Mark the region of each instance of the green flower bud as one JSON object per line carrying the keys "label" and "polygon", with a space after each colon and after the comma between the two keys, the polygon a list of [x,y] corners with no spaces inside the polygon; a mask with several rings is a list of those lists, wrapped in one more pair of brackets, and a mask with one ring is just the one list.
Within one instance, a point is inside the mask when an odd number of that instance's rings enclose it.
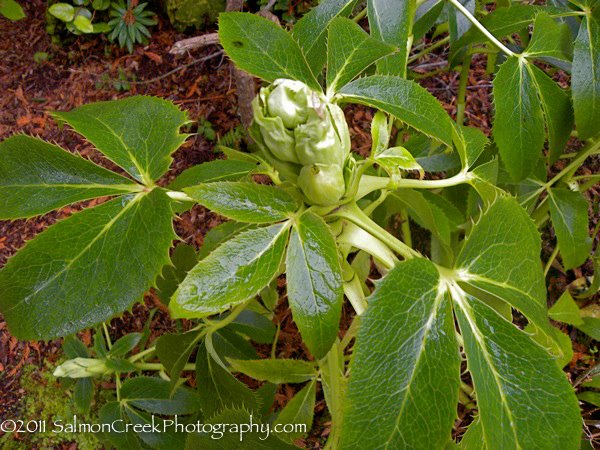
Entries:
{"label": "green flower bud", "polygon": [[111,372],[111,370],[106,367],[105,360],[100,359],[84,358],[79,357],[74,359],[68,360],[56,368],[53,374],[56,377],[79,378],[84,378],[103,375]]}
{"label": "green flower bud", "polygon": [[261,138],[259,143],[267,156],[276,167],[280,161],[300,165],[322,164],[327,165],[336,164],[342,166],[350,150],[350,139],[347,125],[342,110],[336,105],[328,103],[323,94],[312,90],[302,82],[285,79],[278,79],[271,85],[262,89],[253,102],[254,124],[258,130]]}
{"label": "green flower bud", "polygon": [[311,100],[311,91],[303,82],[283,79],[278,79],[272,84],[270,93],[267,96],[267,108],[269,116],[276,116],[281,118],[286,128],[291,129],[303,123],[305,123],[308,117]]}
{"label": "green flower bud", "polygon": [[342,167],[336,164],[327,165],[319,164],[305,165],[301,170],[298,179],[298,184],[310,204],[325,206],[335,205],[341,199],[345,192],[345,184],[343,171]]}

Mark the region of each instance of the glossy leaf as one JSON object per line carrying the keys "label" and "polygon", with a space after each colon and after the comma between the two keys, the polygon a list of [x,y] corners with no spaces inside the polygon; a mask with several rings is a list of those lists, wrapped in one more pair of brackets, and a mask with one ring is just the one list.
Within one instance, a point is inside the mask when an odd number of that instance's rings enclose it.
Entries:
{"label": "glossy leaf", "polygon": [[496,110],[493,127],[494,138],[498,146],[504,165],[514,180],[521,180],[531,173],[540,156],[544,143],[544,125],[542,109],[530,74],[522,61],[515,57],[510,57],[500,68],[493,82],[494,105]]}
{"label": "glossy leaf", "polygon": [[564,151],[573,126],[573,113],[570,99],[568,93],[562,89],[540,69],[533,64],[529,64],[528,69],[532,76],[537,89],[544,114],[549,148],[548,157],[550,163],[554,163]]}
{"label": "glossy leaf", "polygon": [[550,215],[557,239],[558,245],[564,268],[568,270],[583,264],[590,256],[590,252],[592,247],[592,241],[588,234],[588,203],[580,192],[576,192],[561,188],[553,188],[548,191]]}
{"label": "glossy leaf", "polygon": [[[168,260],[168,250],[175,237],[172,226],[172,215],[169,199],[161,189],[155,189],[150,192],[116,199],[96,207],[82,211],[54,225],[31,241],[7,263],[0,273],[0,308],[13,334],[22,339],[49,339],[70,334],[110,318],[128,308],[152,285],[161,268]],[[124,261],[127,261],[127,270],[121,270]]]}
{"label": "glossy leaf", "polygon": [[252,162],[232,160],[223,160],[220,159],[196,165],[184,171],[169,185],[169,189],[176,190],[181,190],[184,188],[197,185],[201,183],[207,183],[221,181],[237,181],[247,176],[253,170],[257,167],[257,164]]}
{"label": "glossy leaf", "polygon": [[290,383],[301,383],[313,379],[317,376],[317,370],[315,364],[301,360],[285,359],[236,360],[229,359],[232,370],[243,373],[255,379],[262,381],[267,381],[275,384]]}
{"label": "glossy leaf", "polygon": [[179,129],[187,120],[187,115],[172,103],[156,97],[137,96],[119,100],[84,105],[69,112],[55,112],[54,116],[66,122],[93,144],[108,158],[124,169],[137,180],[148,185],[165,173],[172,161],[171,154],[183,143],[187,136],[179,133]]}
{"label": "glossy leaf", "polygon": [[48,8],[48,13],[55,17],[64,22],[68,22],[72,21],[74,17],[75,11],[74,7],[70,4],[66,3],[62,3],[58,2],[60,3],[55,3]]}
{"label": "glossy leaf", "polygon": [[290,400],[279,414],[274,425],[277,426],[278,424],[282,427],[288,424],[303,424],[306,428],[306,432],[291,432],[284,435],[278,435],[279,438],[291,442],[302,437],[312,428],[314,414],[316,391],[316,380],[313,380],[304,387]]}
{"label": "glossy leaf", "polygon": [[170,382],[157,377],[137,376],[138,377],[128,379],[121,385],[120,394],[121,401],[125,401],[132,406],[151,413],[165,415],[180,415],[191,414],[200,410],[201,405],[197,393],[187,388],[179,387],[171,394]]}
{"label": "glossy leaf", "polygon": [[[460,361],[450,303],[439,287],[439,275],[433,263],[423,259],[413,259],[399,264],[383,279],[370,299],[368,309],[362,317],[350,370],[351,375],[344,403],[344,415],[340,449],[369,448],[443,448],[449,440],[456,411],[459,383]],[[378,423],[374,427],[374,417]]]}
{"label": "glossy leaf", "polygon": [[239,222],[256,223],[271,223],[285,220],[295,213],[299,206],[298,202],[285,190],[271,186],[247,182],[213,182],[183,189],[188,195],[202,205],[219,214]]}
{"label": "glossy leaf", "polygon": [[258,405],[258,398],[253,391],[249,389],[246,385],[238,380],[232,375],[218,362],[208,353],[205,345],[201,345],[196,356],[196,379],[198,387],[198,393],[202,407],[202,411],[206,417],[211,417],[226,408],[234,406],[238,407],[242,407],[248,410],[257,410],[260,405]]}
{"label": "glossy leaf", "polygon": [[382,151],[376,155],[375,160],[378,165],[385,169],[388,173],[392,174],[401,170],[408,171],[415,170],[420,172],[422,177],[424,174],[424,170],[417,162],[409,151],[402,147],[393,147]]}
{"label": "glossy leaf", "polygon": [[[222,424],[227,424],[222,435],[219,433],[189,433],[185,448],[188,450],[198,450],[202,449],[219,450],[245,449],[260,450],[293,450],[298,449],[294,445],[288,444],[277,438],[275,433],[257,432],[256,429],[262,430],[266,430],[266,425],[262,424],[258,417],[242,408],[235,408],[230,405],[225,408],[209,419],[204,423],[214,425],[213,429],[221,428]],[[246,425],[251,423],[255,424],[254,428],[244,433],[241,432]]]}
{"label": "glossy leaf", "polygon": [[241,312],[233,323],[227,327],[246,336],[256,342],[269,344],[273,342],[276,331],[276,327],[270,319],[255,311],[248,309]]}
{"label": "glossy leaf", "polygon": [[26,17],[26,16],[21,6],[14,0],[2,0],[0,3],[0,15],[1,15],[12,21],[16,21]]}
{"label": "glossy leaf", "polygon": [[456,269],[459,274],[461,286],[478,289],[502,300],[519,310],[542,332],[548,336],[552,336],[551,327],[547,319],[546,302],[546,291],[543,273],[539,260],[541,249],[540,237],[532,220],[513,198],[496,199],[473,228],[462,250],[457,258]]}
{"label": "glossy leaf", "polygon": [[453,124],[449,116],[439,103],[430,93],[413,81],[391,76],[376,75],[364,78],[360,78],[343,87],[339,92],[343,100],[378,108],[394,116],[411,127],[450,146],[452,145]]}
{"label": "glossy leaf", "polygon": [[120,357],[125,355],[135,348],[140,341],[142,336],[141,333],[137,333],[129,333],[115,341],[108,353],[112,357]]}
{"label": "glossy leaf", "polygon": [[581,432],[581,422],[578,405],[573,390],[562,371],[542,347],[532,341],[529,336],[501,317],[489,306],[474,297],[453,293],[457,305],[455,309],[464,342],[468,365],[475,387],[483,435],[487,448],[494,449],[519,448],[547,448],[578,449]]}
{"label": "glossy leaf", "polygon": [[575,41],[571,83],[574,111],[579,139],[587,139],[596,135],[600,130],[600,19],[597,14],[587,14],[580,26],[579,32]]}
{"label": "glossy leaf", "polygon": [[141,187],[130,180],[94,164],[59,147],[25,135],[17,135],[0,142],[0,219],[12,219],[37,215],[79,201],[104,196],[128,193],[141,190]]}
{"label": "glossy leaf", "polygon": [[328,93],[334,93],[341,87],[348,83],[376,61],[385,56],[394,52],[396,48],[371,37],[357,24],[351,20],[338,17],[331,22],[328,33],[327,89]]}
{"label": "glossy leaf", "polygon": [[329,350],[337,336],[343,298],[342,279],[341,269],[336,244],[329,228],[321,218],[313,213],[308,212],[300,216],[292,232],[286,260],[286,271],[288,299],[294,320],[307,347],[316,358],[322,358]]}
{"label": "glossy leaf", "polygon": [[310,11],[299,20],[294,27],[293,32],[293,37],[299,44],[314,74],[319,75],[326,61],[327,45],[326,41],[327,35],[327,30],[333,20],[338,17],[349,17],[358,0],[322,0]]}
{"label": "glossy leaf", "polygon": [[548,57],[569,62],[572,60],[573,52],[573,47],[571,34],[567,24],[557,22],[545,13],[541,13],[536,16],[534,24],[534,31],[530,42],[525,51],[526,54],[537,57]]}
{"label": "glossy leaf", "polygon": [[204,241],[198,253],[198,259],[202,259],[209,255],[214,250],[229,239],[243,231],[250,229],[254,225],[240,223],[235,221],[228,221],[220,224],[215,227],[210,229],[204,237]]}
{"label": "glossy leaf", "polygon": [[579,306],[575,302],[568,290],[566,290],[552,307],[548,311],[548,315],[551,319],[576,326],[583,325],[583,320],[581,317]]}
{"label": "glossy leaf", "polygon": [[408,43],[412,30],[413,21],[416,9],[416,0],[367,0],[367,8],[371,35],[383,42],[393,45],[399,49],[398,53],[392,56],[388,56],[377,63],[377,71],[382,74],[389,75],[398,75],[402,77],[406,77],[406,72],[407,54],[409,50]]}
{"label": "glossy leaf", "polygon": [[197,331],[190,331],[182,334],[164,334],[157,339],[156,344],[156,353],[161,363],[171,378],[170,388],[172,392],[177,387],[180,375],[194,350],[198,347],[198,344],[202,338],[202,334]]}
{"label": "glossy leaf", "polygon": [[241,303],[258,294],[260,290],[270,282],[279,270],[288,236],[288,224],[277,224],[264,228],[258,228],[243,232],[223,244],[201,261],[191,270],[174,295],[169,305],[173,317],[179,318],[204,317],[224,311],[230,307]]}
{"label": "glossy leaf", "polygon": [[280,78],[285,78],[302,81],[314,89],[320,90],[320,86],[307,63],[305,58],[297,43],[287,32],[270,20],[252,14],[233,12],[219,14],[219,35],[220,41],[227,54],[241,69],[270,82]]}

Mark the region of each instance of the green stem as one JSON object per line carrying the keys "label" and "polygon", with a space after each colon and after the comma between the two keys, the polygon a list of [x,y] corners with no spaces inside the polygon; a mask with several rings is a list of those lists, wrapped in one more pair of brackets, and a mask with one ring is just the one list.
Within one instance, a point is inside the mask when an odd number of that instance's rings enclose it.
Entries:
{"label": "green stem", "polygon": [[559,250],[559,249],[558,245],[557,245],[550,256],[545,267],[544,273],[544,277],[546,277],[547,276],[552,265],[558,254]]}
{"label": "green stem", "polygon": [[496,46],[505,53],[509,56],[516,56],[518,55],[509,49],[500,41],[487,30],[458,0],[446,0],[449,2],[457,9],[477,28]]}
{"label": "green stem", "polygon": [[600,140],[590,142],[589,147],[582,149],[572,161],[562,170],[543,186],[547,189],[553,185],[563,177],[570,172],[577,169],[588,157],[596,153],[600,153]]}
{"label": "green stem", "polygon": [[412,238],[409,217],[405,210],[403,209],[400,214],[401,218],[401,230],[403,239],[406,244],[410,247],[412,247]]}
{"label": "green stem", "polygon": [[353,20],[356,22],[358,22],[367,16],[367,8],[365,8],[357,14],[352,20]]}
{"label": "green stem", "polygon": [[411,64],[416,61],[420,58],[426,55],[436,49],[440,47],[445,45],[450,42],[450,37],[448,36],[438,41],[426,48],[422,50],[408,59],[408,64]]}
{"label": "green stem", "polygon": [[184,192],[176,191],[167,191],[167,196],[174,200],[194,202],[194,200],[186,194]]}
{"label": "green stem", "polygon": [[354,202],[343,206],[333,214],[336,216],[345,218],[369,233],[406,259],[410,259],[414,257],[420,257],[420,254],[392,235],[387,231],[381,227],[365,214]]}
{"label": "green stem", "polygon": [[[138,370],[153,371],[164,371],[165,367],[160,363],[135,363],[135,365]],[[195,363],[186,363],[181,371],[195,371]]]}
{"label": "green stem", "polygon": [[145,357],[150,354],[154,353],[156,351],[156,347],[154,346],[145,350],[134,355],[129,358],[129,361],[133,363],[134,362]]}

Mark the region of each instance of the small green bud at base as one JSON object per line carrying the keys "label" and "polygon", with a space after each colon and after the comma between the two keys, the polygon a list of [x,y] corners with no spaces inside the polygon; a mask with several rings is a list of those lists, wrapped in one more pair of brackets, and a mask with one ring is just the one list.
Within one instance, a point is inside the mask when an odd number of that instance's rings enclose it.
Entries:
{"label": "small green bud at base", "polygon": [[329,206],[337,204],[343,196],[345,192],[345,185],[342,166],[334,164],[330,165],[316,164],[304,166],[301,170],[298,179],[298,184],[310,204],[321,206]]}

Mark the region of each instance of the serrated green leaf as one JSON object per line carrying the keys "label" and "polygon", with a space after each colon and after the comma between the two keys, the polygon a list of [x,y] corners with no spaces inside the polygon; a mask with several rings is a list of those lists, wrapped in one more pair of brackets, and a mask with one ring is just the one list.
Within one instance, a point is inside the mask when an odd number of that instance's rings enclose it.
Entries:
{"label": "serrated green leaf", "polygon": [[234,322],[227,327],[231,329],[243,334],[257,343],[263,343],[268,344],[272,343],[275,336],[276,328],[275,324],[265,316],[255,311],[249,310],[245,310],[240,313]]}
{"label": "serrated green leaf", "polygon": [[235,12],[221,13],[219,19],[219,35],[220,41],[228,56],[242,69],[254,75],[271,82],[280,78],[285,78],[302,81],[315,90],[321,89],[297,43],[287,32],[270,20],[252,14]]}
{"label": "serrated green leaf", "polygon": [[18,135],[9,138],[0,143],[0,219],[12,219],[32,216],[45,213],[68,204],[97,197],[141,191],[141,187],[130,180],[70,153],[58,147],[35,138],[23,135]]}
{"label": "serrated green leaf", "polygon": [[534,24],[534,31],[530,42],[525,52],[528,56],[543,57],[549,57],[560,60],[571,62],[573,54],[572,36],[567,23],[558,23],[543,11],[536,16]]}
{"label": "serrated green leaf", "polygon": [[566,290],[552,307],[548,311],[548,315],[551,319],[576,326],[583,324],[583,321],[580,314],[579,306],[576,304],[568,290]]}
{"label": "serrated green leaf", "polygon": [[199,203],[217,213],[234,220],[241,222],[262,224],[282,221],[292,216],[299,207],[298,202],[286,191],[276,187],[248,182],[212,182],[183,189],[187,194]]}
{"label": "serrated green leaf", "polygon": [[564,268],[568,270],[583,264],[590,256],[590,252],[592,247],[592,241],[588,234],[588,203],[581,193],[562,188],[553,188],[548,190],[550,215],[557,239]]}
{"label": "serrated green leaf", "polygon": [[[186,438],[186,433],[177,432],[168,419],[163,419],[157,416],[146,413],[133,408],[126,404],[124,408],[124,412],[133,425],[137,425],[136,429],[136,433],[139,438],[152,449],[161,450],[170,450],[183,448]],[[155,431],[153,424],[160,431]],[[166,425],[171,424],[171,427]]]}
{"label": "serrated green leaf", "polygon": [[250,229],[254,225],[240,223],[235,221],[228,221],[211,228],[204,237],[203,243],[198,253],[198,258],[199,260],[203,259],[219,246],[236,235],[246,230]]}
{"label": "serrated green leaf", "polygon": [[344,86],[339,92],[343,101],[349,101],[380,109],[394,116],[403,122],[421,132],[450,146],[452,145],[453,124],[450,118],[437,100],[426,90],[413,81],[402,79],[398,77],[381,75],[375,75],[370,77],[360,78]]}
{"label": "serrated green leaf", "polygon": [[[557,328],[552,327],[553,337],[550,337],[543,333],[538,332],[537,328],[531,324],[527,324],[524,329],[525,333],[529,334],[532,340],[540,344],[542,347],[547,348],[558,346],[560,349],[560,354],[555,360],[559,368],[565,367],[573,359],[573,353],[572,342],[569,336]],[[508,320],[512,321],[512,311]]]}
{"label": "serrated green leaf", "polygon": [[194,166],[182,172],[168,187],[173,190],[178,190],[203,183],[207,183],[219,181],[237,181],[247,176],[253,170],[257,167],[257,163],[253,162],[230,160],[221,160],[219,159]]}
{"label": "serrated green leaf", "polygon": [[510,57],[499,69],[493,83],[493,90],[495,109],[493,128],[493,134],[505,167],[515,181],[521,180],[531,173],[540,156],[545,137],[543,115],[542,110],[531,75],[525,66],[527,63],[515,57]]}
{"label": "serrated green leaf", "polygon": [[93,382],[91,378],[81,378],[76,381],[75,386],[73,392],[73,400],[79,412],[84,414],[88,414],[90,410],[93,398],[94,390],[94,386]]}
{"label": "serrated green leaf", "polygon": [[372,64],[381,58],[394,52],[396,48],[371,37],[357,24],[351,20],[339,17],[332,21],[328,31],[327,74],[327,93],[332,94],[356,77]]}
{"label": "serrated green leaf", "polygon": [[[369,302],[369,306],[362,318],[350,370],[351,375],[344,403],[344,416],[340,449],[369,448],[443,448],[449,439],[456,412],[459,385],[460,361],[450,303],[439,289],[439,275],[433,263],[424,259],[414,259],[398,264],[378,285]],[[373,418],[377,418],[377,427],[373,426]]]}
{"label": "serrated green leaf", "polygon": [[112,346],[108,353],[109,356],[114,357],[119,357],[125,355],[135,348],[135,347],[140,341],[142,336],[141,333],[129,333],[117,340]]}
{"label": "serrated green leaf", "polygon": [[274,426],[279,425],[281,428],[288,424],[294,424],[303,425],[307,428],[305,432],[297,431],[284,434],[279,434],[278,437],[291,443],[295,440],[307,434],[312,427],[314,412],[316,392],[316,380],[313,380],[300,390],[286,405],[277,417]]}
{"label": "serrated green leaf", "polygon": [[69,22],[73,20],[75,12],[75,10],[73,6],[67,3],[55,3],[48,8],[48,13],[55,17],[64,22]]}
{"label": "serrated green leaf", "polygon": [[551,164],[555,162],[565,150],[567,142],[570,136],[573,125],[573,112],[569,95],[562,89],[545,73],[533,64],[529,64],[528,69],[533,77],[539,96],[544,114],[548,139],[548,159]]}
{"label": "serrated green leaf", "polygon": [[191,270],[174,295],[169,305],[172,316],[176,318],[203,317],[221,312],[258,294],[260,290],[270,282],[279,270],[288,236],[288,225],[284,223],[242,232],[223,244],[201,261]]}
{"label": "serrated green leaf", "polygon": [[230,373],[218,362],[214,360],[208,352],[205,345],[200,345],[196,358],[196,378],[200,400],[205,417],[211,417],[226,408],[234,407],[243,407],[249,410],[259,410],[258,397],[246,385],[238,380]]}
{"label": "serrated green leaf", "polygon": [[203,335],[197,331],[191,331],[181,334],[165,334],[159,337],[156,342],[156,353],[161,363],[171,378],[170,388],[172,393],[177,386],[181,372],[188,361],[192,353],[197,347]]}
{"label": "serrated green leaf", "polygon": [[21,6],[14,0],[0,0],[0,15],[1,15],[12,21],[16,21],[26,17],[26,16]]}
{"label": "serrated green leaf", "polygon": [[243,373],[255,379],[262,381],[266,381],[277,384],[290,383],[301,383],[313,379],[317,376],[317,370],[315,364],[301,360],[285,359],[236,360],[234,359],[227,359],[231,366],[232,370]]}
{"label": "serrated green leaf", "polygon": [[[93,208],[84,210],[52,226],[31,241],[7,263],[0,273],[0,308],[13,334],[22,339],[49,339],[70,334],[108,319],[130,307],[153,283],[162,266],[167,262],[168,250],[174,238],[170,200],[163,190],[155,189],[150,192],[116,199]],[[127,270],[122,269],[123,261],[127,261]]]}
{"label": "serrated green leaf", "polygon": [[172,161],[171,155],[185,140],[187,135],[179,133],[179,129],[187,120],[187,115],[171,102],[155,97],[136,96],[123,99],[85,105],[68,112],[54,112],[54,116],[64,121],[98,148],[104,155],[124,169],[137,180],[149,185],[165,173]]}
{"label": "serrated green leaf", "polygon": [[547,448],[578,449],[581,431],[581,421],[578,405],[571,386],[555,362],[542,347],[531,340],[529,336],[501,317],[490,306],[463,292],[453,291],[453,298],[457,307],[455,309],[464,343],[468,367],[473,379],[484,439],[488,449],[521,448]]}
{"label": "serrated green leaf", "polygon": [[187,272],[193,268],[198,263],[198,256],[193,245],[180,244],[175,247],[171,256],[171,260],[169,264],[164,266],[159,277],[156,281],[155,291],[163,304],[168,305],[170,299],[183,279],[185,279]]}
{"label": "serrated green leaf", "polygon": [[381,41],[393,45],[399,49],[398,53],[392,56],[388,56],[377,63],[377,71],[382,74],[389,75],[397,75],[401,77],[406,77],[406,72],[407,54],[409,50],[407,43],[412,32],[413,21],[416,9],[416,0],[367,0],[367,11],[371,35]]}
{"label": "serrated green leaf", "polygon": [[384,150],[375,156],[375,160],[377,164],[386,170],[390,174],[396,173],[400,170],[410,171],[411,170],[418,170],[423,177],[424,171],[409,151],[403,147],[393,147]]}
{"label": "serrated green leaf", "polygon": [[595,136],[600,130],[600,19],[595,15],[588,13],[580,25],[579,32],[575,41],[571,80],[573,103],[578,134],[579,138],[584,140]]}
{"label": "serrated green leaf", "polygon": [[464,168],[469,168],[473,167],[489,143],[488,139],[482,131],[476,128],[463,126],[457,131],[460,133],[462,142],[464,142],[464,153],[461,154],[461,161]]}
{"label": "serrated green leaf", "polygon": [[286,271],[288,299],[294,320],[307,347],[314,356],[320,359],[326,355],[337,336],[343,298],[342,275],[336,244],[329,228],[321,218],[313,213],[307,212],[298,218],[292,233],[286,259]]}
{"label": "serrated green leaf", "polygon": [[[104,441],[107,441],[118,450],[141,450],[142,448],[140,443],[134,432],[130,429],[123,432],[118,432],[116,431],[108,433],[104,432],[100,434]],[[100,424],[107,424],[111,425],[117,423],[124,423],[116,421],[125,421],[125,415],[121,403],[116,401],[105,403],[98,413],[98,419]],[[118,431],[120,431],[124,428],[119,428]]]}
{"label": "serrated green leaf", "polygon": [[127,380],[121,385],[120,394],[121,401],[140,409],[151,413],[165,415],[180,415],[191,414],[200,410],[201,406],[198,394],[190,389],[183,387],[178,387],[172,394],[169,382],[160,378],[144,376],[138,376]]}
{"label": "serrated green leaf", "polygon": [[552,328],[547,318],[545,282],[539,256],[541,249],[540,237],[533,222],[514,198],[503,198],[495,201],[487,210],[473,228],[457,259],[456,270],[459,274],[461,286],[467,290],[469,286],[479,289],[506,302],[523,313],[540,331],[552,338]]}
{"label": "serrated green leaf", "polygon": [[332,20],[338,17],[349,17],[358,0],[321,0],[319,4],[301,18],[294,27],[293,32],[293,36],[299,44],[314,74],[319,75],[326,61],[327,55],[326,43],[327,31]]}
{"label": "serrated green leaf", "polygon": [[[298,450],[295,446],[288,444],[277,438],[275,433],[259,432],[255,430],[266,430],[266,425],[262,424],[258,417],[245,409],[232,407],[231,404],[204,423],[214,425],[214,429],[219,428],[224,424],[230,425],[221,430],[223,434],[219,432],[207,433],[190,433],[187,438],[185,450],[199,450],[203,449],[218,450],[246,449],[259,450]],[[242,432],[249,423],[255,424],[253,430]]]}

